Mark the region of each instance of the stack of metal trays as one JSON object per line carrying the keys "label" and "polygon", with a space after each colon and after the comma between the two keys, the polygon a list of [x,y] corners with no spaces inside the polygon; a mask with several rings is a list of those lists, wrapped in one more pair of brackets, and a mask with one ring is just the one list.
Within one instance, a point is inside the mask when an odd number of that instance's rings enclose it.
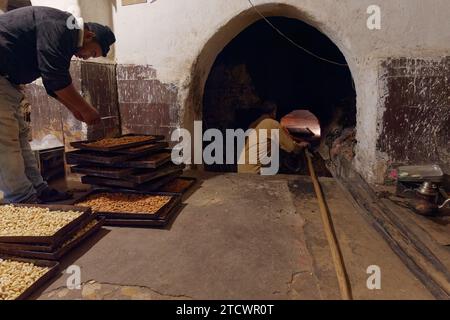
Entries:
{"label": "stack of metal trays", "polygon": [[[55,261],[60,261],[64,256],[77,247],[85,240],[96,233],[104,225],[104,219],[91,212],[91,209],[79,207],[63,205],[32,205],[25,204],[21,205],[1,205],[4,209],[16,207],[23,210],[37,208],[48,209],[52,213],[62,215],[66,212],[80,212],[80,216],[68,223],[54,234],[49,236],[37,236],[19,235],[9,236],[4,231],[0,237],[0,254],[33,259],[39,259]],[[17,221],[23,225],[26,225],[30,222],[24,221]]]}
{"label": "stack of metal trays", "polygon": [[76,201],[75,206],[85,206],[90,208],[101,217],[105,219],[105,224],[109,226],[130,227],[165,227],[172,221],[179,211],[182,202],[180,194],[156,192],[141,192],[128,190],[108,189],[95,189]]}
{"label": "stack of metal trays", "polygon": [[71,169],[72,173],[82,174],[82,183],[96,186],[141,191],[153,191],[162,185],[162,182],[167,183],[181,175],[184,169],[184,165],[176,165],[172,163],[170,150],[164,136],[150,135],[141,135],[129,134],[117,138],[94,141],[85,141],[75,142],[70,145],[78,150],[66,153],[67,164],[74,165]]}
{"label": "stack of metal trays", "polygon": [[[77,207],[64,205],[34,205],[30,204],[10,205],[1,205],[0,224],[2,228],[0,234],[0,275],[3,290],[0,294],[0,300],[20,300],[27,299],[51,281],[59,272],[59,262],[70,252],[79,247],[89,238],[98,232],[104,224],[105,219],[93,213],[90,208]],[[22,284],[27,283],[26,287],[14,280],[23,279]]]}

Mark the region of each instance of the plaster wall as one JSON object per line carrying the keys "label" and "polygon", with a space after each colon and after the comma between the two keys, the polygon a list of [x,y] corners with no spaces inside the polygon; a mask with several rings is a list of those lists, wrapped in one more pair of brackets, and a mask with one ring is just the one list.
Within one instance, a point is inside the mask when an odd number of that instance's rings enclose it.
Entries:
{"label": "plaster wall", "polygon": [[[388,59],[397,58],[421,58],[438,61],[450,54],[450,3],[446,0],[339,0],[270,0],[252,0],[263,14],[269,16],[284,16],[303,20],[324,33],[338,46],[346,58],[354,78],[357,92],[358,115],[357,146],[355,165],[358,171],[371,182],[381,181],[391,160],[391,155],[378,146],[384,127],[385,100],[389,94],[389,88],[380,75],[382,63]],[[204,85],[212,65],[219,52],[241,31],[261,18],[246,0],[192,0],[188,1],[170,0],[158,0],[130,6],[122,6],[120,1],[110,0],[82,1],[68,0],[34,0],[33,5],[49,5],[64,9],[77,3],[85,20],[96,20],[112,25],[118,39],[113,58],[118,65],[137,66],[152,73],[152,78],[170,88],[169,114],[171,118],[166,121],[172,127],[177,125],[190,128],[194,119],[202,119],[201,108]],[[367,25],[367,8],[374,3],[380,7],[382,16],[381,30],[368,30]],[[164,96],[151,94],[139,103],[142,111],[151,110],[156,95],[160,106]],[[140,79],[139,72],[134,69],[135,78],[121,80],[132,81]],[[122,92],[130,100],[129,91]],[[178,98],[172,99],[175,91]],[[121,87],[119,83],[119,105]]]}

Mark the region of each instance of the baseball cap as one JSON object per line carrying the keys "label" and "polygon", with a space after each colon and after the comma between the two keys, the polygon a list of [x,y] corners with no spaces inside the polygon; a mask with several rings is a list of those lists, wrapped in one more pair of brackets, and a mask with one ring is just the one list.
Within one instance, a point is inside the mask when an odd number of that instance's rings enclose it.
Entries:
{"label": "baseball cap", "polygon": [[116,41],[115,35],[109,27],[97,23],[89,22],[84,24],[91,32],[95,33],[96,37],[96,40],[100,45],[102,49],[103,55],[105,58],[110,50],[111,45],[113,45]]}

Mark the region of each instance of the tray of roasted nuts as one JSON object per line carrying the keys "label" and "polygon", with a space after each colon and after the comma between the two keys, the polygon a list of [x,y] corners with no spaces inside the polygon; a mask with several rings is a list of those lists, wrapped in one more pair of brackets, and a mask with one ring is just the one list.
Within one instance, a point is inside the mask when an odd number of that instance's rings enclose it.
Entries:
{"label": "tray of roasted nuts", "polygon": [[0,243],[29,244],[41,244],[54,247],[60,244],[70,236],[70,232],[89,217],[92,213],[90,209],[71,206],[59,205],[24,205],[0,205]]}
{"label": "tray of roasted nuts", "polygon": [[59,270],[59,263],[55,262],[19,258],[0,255],[0,301],[5,300],[24,300],[28,298],[33,294],[41,287],[58,274]]}
{"label": "tray of roasted nuts", "polygon": [[0,254],[31,259],[38,259],[43,260],[58,261],[68,253],[94,234],[104,225],[105,219],[103,218],[93,218],[88,221],[88,223],[81,228],[67,240],[57,248],[51,251],[43,251],[42,247],[36,246],[35,247],[31,246],[25,248],[15,247],[17,248],[12,247],[8,249],[4,248],[0,249]]}
{"label": "tray of roasted nuts", "polygon": [[[86,218],[82,220],[78,223],[72,228],[66,232],[62,238],[55,242],[51,244],[39,243],[16,243],[0,242],[0,254],[9,254],[14,251],[29,251],[47,253],[53,253],[62,246],[62,244],[75,236],[75,234],[79,232],[79,230],[84,228],[95,219],[97,218],[97,214],[90,213]],[[82,208],[80,209],[84,210],[87,208]]]}
{"label": "tray of roasted nuts", "polygon": [[166,137],[162,136],[150,135],[143,135],[130,134],[119,137],[113,138],[107,138],[99,140],[92,140],[73,142],[71,144],[72,147],[79,149],[85,150],[105,152],[109,152],[139,146],[163,140]]}
{"label": "tray of roasted nuts", "polygon": [[158,220],[165,221],[174,209],[175,211],[181,203],[181,196],[167,193],[151,193],[124,191],[113,191],[105,189],[97,189],[88,194],[76,202],[76,206],[87,207],[92,209],[92,211],[100,216],[104,216],[107,220],[106,224],[109,225],[109,220],[118,219],[122,219],[129,220],[133,219],[140,220]]}

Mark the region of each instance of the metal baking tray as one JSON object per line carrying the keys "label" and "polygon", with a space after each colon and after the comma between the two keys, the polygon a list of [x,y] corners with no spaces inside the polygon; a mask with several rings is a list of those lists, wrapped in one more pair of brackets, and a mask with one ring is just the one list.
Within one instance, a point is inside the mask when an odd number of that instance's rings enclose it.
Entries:
{"label": "metal baking tray", "polygon": [[132,168],[128,168],[106,167],[81,165],[77,166],[71,167],[71,172],[74,173],[100,177],[107,178],[116,179],[120,179],[125,178],[133,174],[136,170]]}
{"label": "metal baking tray", "polygon": [[156,169],[142,169],[136,172],[130,176],[130,180],[134,182],[139,185],[143,184],[156,179],[176,172],[185,168],[185,165],[176,165],[171,163]]}
{"label": "metal baking tray", "polygon": [[53,244],[49,245],[50,244],[28,243],[0,243],[0,254],[4,253],[7,254],[13,250],[18,251],[32,251],[37,252],[50,253],[54,252],[64,243],[70,239],[75,236],[78,231],[83,228],[95,219],[97,219],[97,215],[92,213],[64,235],[64,238],[58,243]]}
{"label": "metal baking tray", "polygon": [[153,143],[159,141],[166,139],[164,136],[158,135],[133,134],[132,134],[123,135],[114,138],[128,137],[139,136],[145,136],[150,138],[144,141],[125,144],[115,146],[107,147],[97,147],[89,146],[89,144],[100,140],[90,140],[74,142],[71,143],[71,146],[78,149],[84,150],[104,152],[110,152],[130,148],[144,145]]}
{"label": "metal baking tray", "polygon": [[[32,247],[26,250],[15,249],[1,250],[0,254],[3,253],[7,255],[25,258],[34,259],[39,259],[53,261],[58,261],[67,254],[74,249],[79,246],[82,242],[96,233],[103,226],[105,222],[105,218],[99,217],[96,224],[83,234],[68,244],[67,241],[54,251],[50,252],[35,251]],[[95,219],[91,219],[88,224],[90,223]],[[79,229],[83,229],[84,227]]]}
{"label": "metal baking tray", "polygon": [[437,183],[441,183],[444,179],[444,174],[440,166],[436,165],[423,165],[421,166],[403,166],[398,168],[398,176],[399,176],[398,180],[402,182],[421,182],[428,181]]}
{"label": "metal baking tray", "polygon": [[90,197],[94,195],[103,193],[112,194],[116,193],[141,195],[154,196],[168,196],[173,197],[167,204],[160,208],[158,212],[152,215],[142,213],[142,214],[131,213],[121,212],[123,213],[101,212],[96,212],[99,216],[107,218],[106,225],[109,225],[109,220],[114,220],[118,219],[127,220],[150,220],[155,221],[162,220],[166,220],[171,211],[173,210],[181,204],[181,197],[176,194],[156,192],[136,192],[125,190],[118,190],[112,191],[108,189],[97,189],[92,191],[83,197],[76,201],[77,204],[82,202],[86,200]]}
{"label": "metal baking tray", "polygon": [[[173,180],[179,177],[183,174],[183,170],[181,170],[174,173],[154,180],[147,183],[142,184],[135,188],[129,188],[131,189],[123,188],[119,188],[122,190],[130,191],[135,192],[135,191],[142,192],[161,192],[160,188],[167,184]],[[103,189],[107,188],[113,191],[117,190],[117,188],[113,187],[103,187],[99,186]]]}
{"label": "metal baking tray", "polygon": [[139,185],[131,181],[127,181],[122,179],[111,179],[99,177],[91,176],[81,176],[81,181],[83,184],[90,185],[105,187],[116,188],[120,188],[135,189],[139,187]]}
{"label": "metal baking tray", "polygon": [[30,207],[47,208],[51,211],[78,211],[82,213],[79,217],[68,224],[57,232],[52,236],[45,236],[41,237],[27,236],[21,237],[17,236],[9,237],[0,237],[0,243],[13,243],[40,244],[49,245],[55,247],[57,246],[66,240],[71,231],[79,225],[91,215],[91,210],[88,208],[83,208],[71,206],[63,205],[37,205],[17,204],[16,207]]}
{"label": "metal baking tray", "polygon": [[[177,194],[184,195],[196,184],[198,180],[196,178],[184,177],[179,177],[169,182],[165,185],[160,188],[159,189],[160,192],[164,192],[173,193]],[[188,182],[187,186],[178,189],[171,186],[172,183],[176,183],[178,181]]]}
{"label": "metal baking tray", "polygon": [[81,178],[82,183],[85,184],[103,186],[120,188],[133,189],[133,190],[138,189],[143,185],[151,182],[163,177],[173,174],[181,170],[183,170],[184,166],[179,166],[171,165],[171,166],[158,169],[157,170],[143,169],[134,173],[134,174],[129,176],[128,179],[110,179],[98,177],[90,176],[85,176]]}
{"label": "metal baking tray", "polygon": [[165,185],[169,183],[173,180],[179,177],[183,174],[183,170],[180,170],[176,172],[171,174],[154,180],[144,184],[140,185],[135,189],[132,189],[132,191],[147,192],[162,192],[160,189]]}
{"label": "metal baking tray", "polygon": [[161,152],[134,159],[131,159],[122,163],[118,164],[121,167],[130,168],[151,169],[155,169],[160,167],[170,162],[171,160],[171,152]]}
{"label": "metal baking tray", "polygon": [[37,266],[42,267],[46,267],[51,269],[39,279],[21,294],[16,300],[25,300],[32,295],[53,278],[59,274],[59,268],[60,266],[58,262],[32,259],[28,259],[8,256],[9,255],[0,255],[0,259],[9,260],[18,262],[31,263]]}
{"label": "metal baking tray", "polygon": [[112,166],[112,165],[126,161],[136,156],[128,154],[101,153],[89,151],[79,150],[78,151],[66,152],[66,162],[70,165],[77,165],[92,164],[92,163],[96,164],[100,164]]}
{"label": "metal baking tray", "polygon": [[[105,225],[105,226],[116,227],[127,227],[144,228],[148,227],[149,228],[153,227],[154,228],[162,228],[166,226],[171,221],[173,214],[169,216],[168,215],[167,220],[148,220],[126,219],[110,219],[106,220]],[[177,211],[172,211],[175,212]]]}
{"label": "metal baking tray", "polygon": [[166,142],[153,142],[153,143],[131,148],[123,149],[115,151],[113,152],[116,153],[120,154],[137,155],[144,155],[153,153],[164,149],[168,147],[170,145]]}

